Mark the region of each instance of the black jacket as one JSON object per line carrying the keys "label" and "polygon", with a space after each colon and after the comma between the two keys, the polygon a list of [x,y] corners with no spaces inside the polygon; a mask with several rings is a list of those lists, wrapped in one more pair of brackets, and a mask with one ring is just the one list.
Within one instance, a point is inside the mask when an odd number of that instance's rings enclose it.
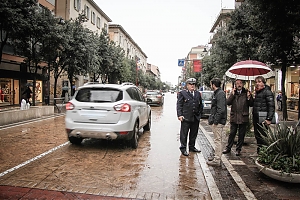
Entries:
{"label": "black jacket", "polygon": [[264,89],[261,90],[256,92],[253,106],[253,119],[254,121],[258,121],[259,120],[258,116],[258,112],[262,111],[263,112],[267,112],[267,120],[272,121],[273,116],[275,112],[275,102],[273,94],[269,86],[266,85]]}
{"label": "black jacket", "polygon": [[224,91],[220,88],[218,88],[218,89],[214,91],[213,100],[212,98],[211,114],[209,117],[208,121],[210,125],[214,124],[216,125],[220,124],[224,125],[226,124],[227,114],[226,95]]}
{"label": "black jacket", "polygon": [[230,122],[238,124],[241,124],[249,122],[249,107],[252,107],[253,105],[253,99],[252,94],[249,99],[249,101],[247,96],[248,90],[243,87],[241,92],[240,94],[236,91],[234,95],[231,93],[227,100],[227,105],[231,105],[230,118]]}
{"label": "black jacket", "polygon": [[194,91],[194,96],[189,92],[187,90],[184,90],[180,91],[177,98],[177,117],[182,116],[183,116],[186,121],[190,121],[193,122],[195,117],[198,120],[200,120],[203,109],[202,100],[201,96],[199,91]]}

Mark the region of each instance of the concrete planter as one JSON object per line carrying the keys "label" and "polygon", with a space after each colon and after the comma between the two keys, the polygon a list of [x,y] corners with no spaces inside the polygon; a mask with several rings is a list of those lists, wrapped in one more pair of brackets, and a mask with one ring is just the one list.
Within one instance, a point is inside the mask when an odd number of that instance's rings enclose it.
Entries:
{"label": "concrete planter", "polygon": [[8,124],[15,123],[32,119],[39,118],[43,116],[47,116],[55,114],[54,113],[54,106],[31,106],[29,109],[25,110],[21,110],[17,109],[15,110],[11,110],[0,112],[0,126],[6,125]]}
{"label": "concrete planter", "polygon": [[296,174],[290,173],[292,174],[282,172],[268,168],[260,164],[256,158],[255,163],[261,172],[265,174],[267,176],[280,181],[291,183],[300,183],[300,174]]}

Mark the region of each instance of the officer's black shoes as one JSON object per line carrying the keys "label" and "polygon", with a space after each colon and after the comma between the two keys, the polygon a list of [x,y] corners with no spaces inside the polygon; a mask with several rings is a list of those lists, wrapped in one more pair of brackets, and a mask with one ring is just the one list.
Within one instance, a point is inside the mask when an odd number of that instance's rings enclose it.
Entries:
{"label": "officer's black shoes", "polygon": [[183,152],[182,150],[182,155],[187,156],[189,155],[185,149]]}
{"label": "officer's black shoes", "polygon": [[189,149],[190,152],[194,152],[199,153],[202,151],[197,149],[198,148],[193,147]]}

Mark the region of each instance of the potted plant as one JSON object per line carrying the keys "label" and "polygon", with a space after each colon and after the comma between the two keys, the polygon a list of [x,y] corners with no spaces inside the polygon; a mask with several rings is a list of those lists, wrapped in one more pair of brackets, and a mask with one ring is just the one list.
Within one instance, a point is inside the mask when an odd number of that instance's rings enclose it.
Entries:
{"label": "potted plant", "polygon": [[280,123],[275,125],[274,130],[271,128],[268,129],[264,127],[263,128],[266,134],[263,138],[267,145],[262,147],[255,162],[261,172],[270,177],[280,181],[296,183],[300,183],[300,127],[298,127],[300,120],[295,126],[287,126],[285,122]]}

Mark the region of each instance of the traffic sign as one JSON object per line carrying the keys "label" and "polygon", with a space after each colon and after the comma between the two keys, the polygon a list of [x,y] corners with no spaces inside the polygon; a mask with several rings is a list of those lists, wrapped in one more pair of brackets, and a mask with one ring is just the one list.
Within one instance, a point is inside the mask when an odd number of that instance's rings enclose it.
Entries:
{"label": "traffic sign", "polygon": [[178,66],[184,66],[184,59],[178,59]]}

